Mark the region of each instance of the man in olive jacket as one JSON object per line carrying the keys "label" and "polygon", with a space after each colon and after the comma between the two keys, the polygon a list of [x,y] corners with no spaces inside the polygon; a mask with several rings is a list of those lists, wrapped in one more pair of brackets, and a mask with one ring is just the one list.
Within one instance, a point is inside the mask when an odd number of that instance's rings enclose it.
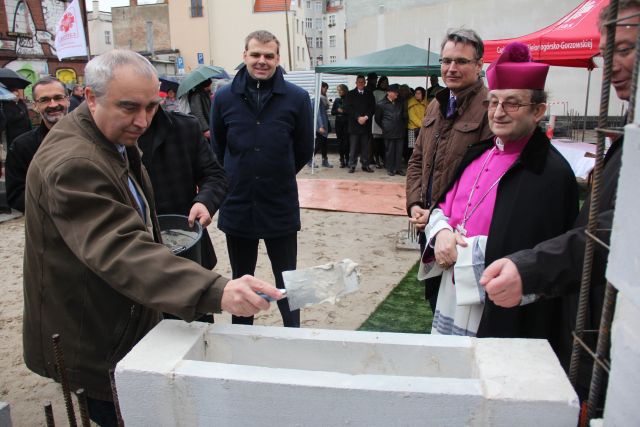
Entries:
{"label": "man in olive jacket", "polygon": [[[475,31],[467,29],[459,29],[448,32],[441,45],[441,74],[447,88],[439,91],[434,100],[429,103],[412,155],[408,163],[406,185],[406,205],[410,220],[420,232],[420,241],[422,246],[425,240],[423,230],[428,221],[431,206],[435,201],[439,200],[452,181],[468,145],[487,139],[491,136],[486,109],[483,104],[489,94],[481,79],[480,74],[482,70],[483,42]],[[434,311],[435,309],[439,281],[426,282],[425,295]]]}
{"label": "man in olive jacket", "polygon": [[51,339],[52,334],[60,334],[65,358],[65,374],[73,390],[82,387],[87,391],[91,419],[101,425],[115,425],[115,415],[108,372],[160,320],[160,311],[168,312],[189,321],[204,313],[225,310],[237,315],[251,315],[268,307],[268,303],[254,292],[259,291],[278,299],[281,294],[271,286],[250,276],[231,281],[188,260],[177,257],[161,244],[152,189],[147,173],[141,164],[136,141],[146,130],[160,102],[158,94],[159,82],[154,68],[145,58],[131,51],[113,50],[89,61],[85,71],[87,100],[51,130],[36,153],[28,171],[25,204],[24,318],[23,331],[24,358],[28,368],[41,375],[60,381],[55,368]]}

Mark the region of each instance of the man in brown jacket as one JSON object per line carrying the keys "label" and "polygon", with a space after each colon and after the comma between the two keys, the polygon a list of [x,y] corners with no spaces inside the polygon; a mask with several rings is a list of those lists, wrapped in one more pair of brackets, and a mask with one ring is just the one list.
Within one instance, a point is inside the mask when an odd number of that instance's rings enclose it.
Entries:
{"label": "man in brown jacket", "polygon": [[[463,155],[470,144],[489,138],[491,134],[483,101],[487,99],[488,92],[481,79],[482,60],[484,49],[482,40],[475,31],[467,29],[456,29],[448,32],[441,45],[441,72],[446,88],[438,92],[434,100],[429,103],[407,170],[406,189],[407,210],[411,221],[420,232],[420,243],[424,246],[424,228],[428,221],[431,206],[439,200],[455,175]],[[429,301],[432,310],[435,310],[439,282],[426,283],[425,296]]]}
{"label": "man in brown jacket", "polygon": [[66,376],[73,390],[82,387],[88,393],[90,417],[100,425],[116,425],[115,408],[112,402],[109,371],[160,319],[160,313],[164,311],[190,321],[205,313],[226,310],[235,315],[248,316],[268,308],[268,303],[255,292],[262,292],[276,299],[282,295],[275,288],[250,276],[229,280],[190,261],[173,255],[160,241],[153,194],[148,175],[142,166],[136,142],[149,125],[160,103],[156,71],[146,59],[131,51],[113,50],[90,61],[85,69],[86,101],[51,130],[35,155],[27,175],[25,222],[24,298],[25,302],[23,336],[25,362],[30,369],[41,375],[60,381],[55,368],[51,336],[60,333],[65,358]]}

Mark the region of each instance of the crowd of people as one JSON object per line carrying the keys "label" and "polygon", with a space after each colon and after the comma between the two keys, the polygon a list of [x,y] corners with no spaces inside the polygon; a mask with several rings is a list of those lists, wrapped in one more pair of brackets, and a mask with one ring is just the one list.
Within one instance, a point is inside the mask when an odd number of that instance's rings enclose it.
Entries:
{"label": "crowd of people", "polygon": [[[49,338],[54,332],[73,339],[64,340],[67,375],[73,387],[87,390],[91,418],[100,425],[117,425],[108,372],[161,318],[161,313],[183,319],[212,321],[211,314],[224,309],[233,315],[233,323],[253,324],[253,315],[268,308],[267,297],[276,300],[285,326],[300,327],[300,310],[292,311],[277,288],[284,288],[281,272],[297,268],[297,235],[301,227],[296,174],[314,159],[314,138],[324,167],[328,167],[327,136],[331,132],[329,114],[334,115],[341,167],[373,173],[372,164],[392,175],[406,175],[407,214],[419,233],[421,248],[420,279],[425,281],[425,296],[434,314],[432,334],[547,339],[563,365],[568,370],[576,296],[581,274],[589,198],[578,213],[578,195],[573,171],[538,126],[545,113],[548,65],[533,62],[528,46],[517,43],[508,45],[482,78],[484,46],[481,37],[470,28],[447,31],[440,47],[443,88],[433,76],[428,90],[389,83],[387,76],[357,76],[354,90],[342,84],[331,107],[327,99],[328,84],[322,83],[318,120],[313,124],[313,105],[306,91],[285,80],[279,63],[280,41],[268,31],[254,31],[246,37],[242,64],[232,81],[217,88],[212,101],[210,79],[196,86],[189,97],[191,115],[175,111],[175,91],[162,100],[156,70],[144,57],[127,50],[113,50],[90,60],[85,69],[85,86],[68,89],[61,81],[45,75],[31,87],[41,125],[30,131],[22,99],[3,104],[3,118],[10,141],[7,162],[7,187],[10,205],[25,213],[24,312],[24,353],[26,365],[37,374],[60,380]],[[215,274],[216,256],[208,234],[204,233],[200,265],[173,255],[162,243],[157,214],[179,214],[206,227],[218,211],[218,228],[225,234],[233,279]],[[629,101],[640,1],[622,0],[619,13],[631,24],[617,28],[612,73],[618,98]],[[606,155],[598,237],[607,242],[613,213],[622,142],[617,137]],[[593,272],[590,328],[597,329],[605,281],[606,250],[598,246]],[[275,287],[254,277],[260,240],[264,241],[275,278]],[[578,394],[585,399],[591,362],[583,360]],[[599,25],[609,18],[605,7]],[[608,41],[602,33],[601,50]]]}
{"label": "crowd of people", "polygon": [[[379,76],[374,72],[368,74],[366,80],[364,75],[357,75],[356,86],[351,92],[346,84],[336,86],[337,96],[332,103],[327,99],[328,84],[322,81],[317,124],[316,124],[315,155],[320,150],[322,157],[322,167],[332,168],[327,156],[328,135],[334,130],[338,147],[340,168],[348,168],[349,173],[355,173],[359,161],[363,172],[374,172],[373,164],[378,169],[386,169],[389,176],[399,175],[404,176],[408,160],[415,143],[428,103],[427,95],[428,91],[421,87],[412,88],[407,85],[389,84],[388,76]],[[438,76],[431,76],[429,90],[434,95],[443,87],[438,84]],[[329,115],[334,116],[335,129],[332,129]],[[313,166],[311,160],[307,166]]]}

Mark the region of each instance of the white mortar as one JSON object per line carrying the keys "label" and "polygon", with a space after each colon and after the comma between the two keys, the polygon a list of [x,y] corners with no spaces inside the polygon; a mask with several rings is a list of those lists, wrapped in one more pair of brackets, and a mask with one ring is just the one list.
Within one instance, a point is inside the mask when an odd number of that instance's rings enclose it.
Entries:
{"label": "white mortar", "polygon": [[198,425],[251,426],[289,425],[312,426],[353,425],[379,426],[414,425],[571,426],[577,423],[578,400],[548,343],[542,340],[482,339],[458,337],[227,325],[211,325],[170,320],[163,322],[146,336],[116,367],[116,380],[122,413],[127,426],[194,426]]}

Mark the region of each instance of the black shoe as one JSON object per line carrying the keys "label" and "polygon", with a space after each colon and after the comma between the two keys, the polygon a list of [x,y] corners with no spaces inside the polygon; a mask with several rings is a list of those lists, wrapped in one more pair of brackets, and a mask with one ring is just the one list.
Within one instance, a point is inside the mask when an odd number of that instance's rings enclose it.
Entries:
{"label": "black shoe", "polygon": [[354,173],[355,171],[355,167],[350,167],[348,173]]}
{"label": "black shoe", "polygon": [[341,159],[340,164],[340,168],[344,168],[347,167],[347,164],[343,161]]}
{"label": "black shoe", "polygon": [[365,172],[373,173],[374,171],[373,169],[367,166],[368,167],[362,167],[362,170]]}
{"label": "black shoe", "polygon": [[398,170],[395,172],[397,175],[404,176],[406,175],[404,171],[402,170]]}
{"label": "black shoe", "polygon": [[386,173],[390,176],[394,176],[396,174],[393,172],[388,172]]}

